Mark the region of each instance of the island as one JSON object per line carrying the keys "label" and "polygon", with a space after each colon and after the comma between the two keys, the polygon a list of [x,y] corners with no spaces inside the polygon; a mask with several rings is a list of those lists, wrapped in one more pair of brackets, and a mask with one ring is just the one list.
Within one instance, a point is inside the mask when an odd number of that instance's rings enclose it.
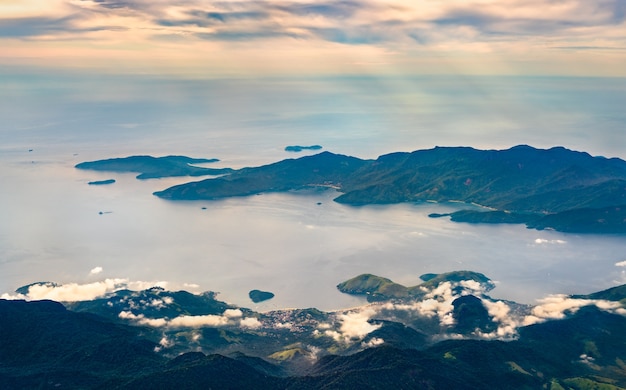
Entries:
{"label": "island", "polygon": [[626,161],[616,158],[594,157],[587,153],[574,151],[561,147],[539,149],[526,145],[520,145],[504,150],[479,150],[468,147],[439,147],[407,153],[393,153],[381,156],[373,161],[327,152],[234,171],[219,177],[172,187],[153,193],[161,198],[173,200],[207,200],[238,196],[245,196],[268,192],[283,192],[315,187],[324,187],[336,190],[340,194],[333,200],[347,205],[390,204],[405,202],[454,202],[466,205],[467,210],[432,217],[449,216],[454,222],[487,223],[522,223],[533,229],[551,229],[566,232],[616,234],[626,234]]}
{"label": "island", "polygon": [[201,164],[218,162],[218,159],[191,158],[184,156],[172,156],[156,157],[144,155],[119,158],[115,158],[79,163],[74,167],[78,169],[114,172],[118,172],[122,173],[127,172],[139,173],[136,179],[148,179],[183,176],[193,176],[220,175],[232,172],[231,168],[208,168],[195,166],[192,164]]}
{"label": "island", "polygon": [[319,145],[302,146],[298,145],[292,145],[290,146],[286,146],[284,150],[288,152],[300,152],[304,150],[321,150],[323,146]]}
{"label": "island", "polygon": [[271,299],[275,296],[272,292],[268,292],[254,289],[256,290],[251,290],[249,293],[249,297],[254,303],[258,303]]}
{"label": "island", "polygon": [[435,287],[445,282],[453,283],[457,283],[461,281],[469,281],[476,282],[479,287],[484,291],[490,291],[496,286],[489,278],[480,273],[469,271],[455,271],[453,272],[438,274],[424,274],[420,278],[423,282],[415,286],[407,287],[396,283],[389,279],[371,274],[362,274],[341,283],[337,285],[337,289],[342,293],[365,296],[369,302],[385,301],[392,299],[403,299],[407,298],[414,299],[421,298]]}
{"label": "island", "polygon": [[92,181],[88,182],[88,185],[107,185],[115,183],[117,181],[114,179],[108,179],[106,180],[96,181]]}

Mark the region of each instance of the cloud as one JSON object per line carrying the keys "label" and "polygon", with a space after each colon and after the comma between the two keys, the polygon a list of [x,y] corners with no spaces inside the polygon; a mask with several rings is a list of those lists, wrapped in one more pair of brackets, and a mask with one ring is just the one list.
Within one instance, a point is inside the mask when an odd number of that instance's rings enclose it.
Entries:
{"label": "cloud", "polygon": [[538,239],[535,239],[534,243],[538,245],[547,244],[557,244],[562,245],[567,243],[567,241],[558,239],[551,240],[540,238],[536,238]]}
{"label": "cloud", "polygon": [[201,327],[218,327],[227,325],[229,321],[229,318],[225,316],[211,315],[201,315],[199,316],[180,316],[167,321],[167,323],[160,326],[176,327],[190,327],[194,328]]}
{"label": "cloud", "polygon": [[198,0],[181,3],[162,1],[74,1],[59,2],[57,11],[36,12],[33,8],[20,18],[6,18],[2,24],[5,36],[31,36],[67,32],[79,34],[112,26],[124,27],[149,36],[184,32],[203,39],[230,40],[261,40],[274,37],[287,37],[310,40],[316,39],[349,44],[385,42],[415,42],[415,37],[420,37],[422,42],[444,43],[467,40],[504,41],[521,35],[537,37],[553,34],[551,41],[567,41],[573,31],[579,35],[594,27],[611,27],[624,23],[625,5],[619,0],[603,0],[592,2],[581,0],[566,0],[556,3],[546,0],[527,1],[517,0],[482,0],[434,2],[384,1],[262,1],[239,1],[207,2]]}
{"label": "cloud", "polygon": [[575,299],[568,296],[559,294],[560,295],[551,295],[545,298],[538,300],[540,304],[532,308],[530,315],[526,316],[523,321],[523,325],[530,325],[548,320],[559,319],[565,318],[567,314],[572,314],[582,307],[592,305],[596,305],[599,309],[624,315],[626,311],[619,302],[615,302],[603,300]]}
{"label": "cloud", "polygon": [[364,348],[371,348],[379,346],[383,344],[384,344],[384,339],[375,337],[366,342],[362,342],[361,345]]}
{"label": "cloud", "polygon": [[[337,330],[328,329],[323,332],[324,335],[333,338],[335,341],[340,342],[349,343],[354,340],[361,340],[367,335],[373,331],[382,327],[382,324],[373,324],[369,322],[370,318],[376,314],[376,310],[371,307],[364,307],[343,313],[337,315],[337,321],[339,322],[339,326]],[[318,329],[327,329],[327,324],[318,324]],[[317,329],[313,334],[318,334]]]}
{"label": "cloud", "polygon": [[226,309],[223,314],[226,318],[239,318],[243,316],[243,312],[239,309]]}
{"label": "cloud", "polygon": [[346,338],[356,338],[361,339],[373,331],[379,329],[382,325],[379,324],[375,325],[367,321],[377,312],[370,308],[340,315],[338,318],[341,323],[340,330],[341,334]]}
{"label": "cloud", "polygon": [[251,329],[255,329],[259,328],[263,325],[262,324],[257,318],[253,317],[249,317],[245,318],[240,319],[240,326],[243,328]]}
{"label": "cloud", "polygon": [[615,266],[622,267],[626,267],[626,260],[625,260],[623,261],[622,261],[615,263]]}
{"label": "cloud", "polygon": [[72,21],[76,18],[68,16],[63,18],[33,17],[28,18],[2,19],[0,16],[0,37],[11,37],[9,38],[46,36],[52,34],[63,34],[72,29]]}
{"label": "cloud", "polygon": [[162,327],[167,325],[167,320],[162,318],[156,319],[151,319],[147,318],[142,314],[137,315],[129,311],[123,311],[119,313],[118,318],[122,319],[134,321],[138,325],[154,327]]}
{"label": "cloud", "polygon": [[412,312],[420,316],[431,318],[437,318],[441,326],[446,327],[450,326],[454,324],[454,318],[452,314],[454,308],[453,301],[461,296],[471,294],[480,297],[489,290],[489,287],[473,280],[465,280],[453,283],[448,281],[441,283],[431,290],[423,289],[425,294],[421,300],[410,303],[396,303],[388,302],[381,305],[379,309],[387,312],[394,311],[399,311]]}
{"label": "cloud", "polygon": [[15,295],[3,294],[2,299],[16,299],[37,300],[48,299],[61,302],[92,301],[91,300],[102,297],[109,293],[122,289],[141,290],[156,286],[164,287],[167,286],[167,282],[153,282],[131,281],[127,279],[106,279],[102,281],[84,284],[70,283],[61,285],[49,284],[34,284],[28,288],[28,294],[24,295]]}
{"label": "cloud", "polygon": [[222,315],[183,315],[171,319],[165,318],[148,318],[141,314],[135,314],[130,311],[123,311],[118,314],[119,318],[131,321],[138,325],[147,326],[158,328],[191,328],[212,327],[235,326],[248,329],[256,329],[264,326],[256,317],[243,317],[243,312],[239,309],[226,309]]}
{"label": "cloud", "polygon": [[123,289],[136,290],[144,290],[153,287],[166,287],[169,282],[161,281],[154,281],[150,282],[142,281],[131,281],[127,279],[117,278],[110,278],[104,280],[85,284],[71,283],[60,285],[49,283],[40,283],[31,285],[26,295],[18,294],[2,294],[1,299],[52,300],[62,302],[88,301],[103,297],[110,293]]}
{"label": "cloud", "polygon": [[103,268],[99,266],[90,270],[90,274],[93,275],[95,275],[101,273],[103,270]]}
{"label": "cloud", "polygon": [[415,2],[405,0],[323,1],[228,1],[212,2],[193,0],[184,2],[132,0],[124,1],[94,0],[52,0],[41,6],[34,0],[17,0],[11,5],[0,3],[0,40],[4,44],[0,59],[26,61],[49,65],[50,61],[66,66],[76,66],[76,58],[82,59],[81,66],[104,67],[122,62],[128,67],[161,66],[166,69],[210,67],[211,71],[246,72],[273,69],[277,72],[302,68],[336,72],[362,70],[415,71],[416,67],[432,70],[435,64],[444,65],[454,59],[470,62],[477,68],[504,66],[520,61],[527,65],[529,51],[533,50],[535,61],[566,61],[572,67],[571,55],[586,60],[574,68],[589,66],[590,59],[574,50],[561,50],[566,47],[603,47],[603,54],[613,56],[614,63],[620,63],[626,44],[623,33],[625,8],[622,0],[565,0],[557,2],[546,0],[462,0]]}
{"label": "cloud", "polygon": [[504,301],[492,301],[488,299],[482,299],[482,303],[486,308],[489,314],[498,325],[497,330],[489,334],[481,334],[482,337],[487,338],[507,339],[514,338],[517,334],[517,329],[520,323],[520,319],[511,314],[511,309]]}

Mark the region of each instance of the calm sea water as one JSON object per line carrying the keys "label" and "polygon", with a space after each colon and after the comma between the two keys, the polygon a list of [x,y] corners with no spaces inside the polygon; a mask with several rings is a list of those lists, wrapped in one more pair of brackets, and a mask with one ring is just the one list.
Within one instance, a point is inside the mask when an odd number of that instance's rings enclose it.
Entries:
{"label": "calm sea water", "polygon": [[[427,217],[428,213],[452,210],[459,205],[407,204],[384,206],[351,207],[333,203],[334,190],[263,195],[210,202],[168,202],[152,196],[151,192],[193,179],[182,178],[139,181],[133,175],[74,170],[76,162],[139,154],[175,154],[222,159],[214,166],[252,166],[303,155],[284,152],[284,145],[321,144],[328,150],[369,159],[390,151],[408,151],[440,145],[468,145],[480,148],[505,148],[522,143],[540,147],[562,145],[596,155],[626,157],[625,115],[626,84],[625,80],[521,78],[427,79],[359,79],[186,81],[59,75],[3,78],[0,112],[5,119],[0,126],[0,291],[9,292],[24,284],[43,280],[86,283],[110,277],[169,282],[170,288],[220,291],[222,299],[262,310],[286,307],[340,308],[359,304],[361,300],[336,292],[335,284],[361,273],[374,273],[408,285],[419,283],[419,274],[464,269],[482,272],[499,283],[492,295],[528,303],[549,293],[586,293],[626,282],[624,268],[614,265],[626,259],[626,238],[533,231],[517,225],[467,225]],[[246,296],[250,289],[272,290],[277,297],[255,307]],[[113,186],[88,186],[88,181],[115,178]],[[102,274],[89,275],[94,267],[103,267]]]}

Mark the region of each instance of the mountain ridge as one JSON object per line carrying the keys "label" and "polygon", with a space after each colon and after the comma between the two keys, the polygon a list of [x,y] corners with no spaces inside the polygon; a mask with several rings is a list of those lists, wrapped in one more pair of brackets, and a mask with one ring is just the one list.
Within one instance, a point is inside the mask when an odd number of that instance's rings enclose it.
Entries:
{"label": "mountain ridge", "polygon": [[[348,205],[390,204],[405,202],[461,202],[466,204],[485,206],[484,210],[465,210],[460,214],[447,214],[453,221],[477,223],[525,223],[529,228],[558,230],[564,232],[626,234],[626,161],[616,158],[594,157],[585,152],[579,152],[560,147],[537,149],[527,145],[519,145],[505,150],[481,150],[468,147],[439,147],[411,152],[399,152],[383,155],[375,160],[363,160],[326,151],[315,155],[294,159],[288,159],[258,167],[245,168],[220,177],[179,185],[153,193],[159,197],[171,200],[208,200],[270,192],[286,192],[314,186],[333,188],[341,193],[333,200]],[[499,214],[485,214],[486,211],[498,211]]]}

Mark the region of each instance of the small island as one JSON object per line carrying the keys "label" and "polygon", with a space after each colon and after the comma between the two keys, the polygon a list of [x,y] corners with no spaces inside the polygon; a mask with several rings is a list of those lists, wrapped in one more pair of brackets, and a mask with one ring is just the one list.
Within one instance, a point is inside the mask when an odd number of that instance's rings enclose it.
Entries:
{"label": "small island", "polygon": [[249,295],[250,299],[255,303],[258,303],[271,299],[275,296],[273,293],[265,291],[257,290],[250,290]]}
{"label": "small island", "polygon": [[114,179],[108,179],[106,180],[96,181],[92,181],[88,182],[88,185],[107,185],[115,183],[117,181]]}
{"label": "small island", "polygon": [[302,146],[300,145],[292,145],[290,146],[286,146],[284,150],[288,152],[300,152],[304,150],[321,150],[323,146],[319,145]]}
{"label": "small island", "polygon": [[157,157],[141,155],[121,158],[115,158],[79,163],[74,167],[79,169],[125,173],[130,172],[140,173],[136,179],[149,179],[169,177],[192,176],[220,175],[229,173],[233,171],[231,168],[208,168],[191,165],[219,162],[218,159],[192,158],[184,156],[171,156]]}

